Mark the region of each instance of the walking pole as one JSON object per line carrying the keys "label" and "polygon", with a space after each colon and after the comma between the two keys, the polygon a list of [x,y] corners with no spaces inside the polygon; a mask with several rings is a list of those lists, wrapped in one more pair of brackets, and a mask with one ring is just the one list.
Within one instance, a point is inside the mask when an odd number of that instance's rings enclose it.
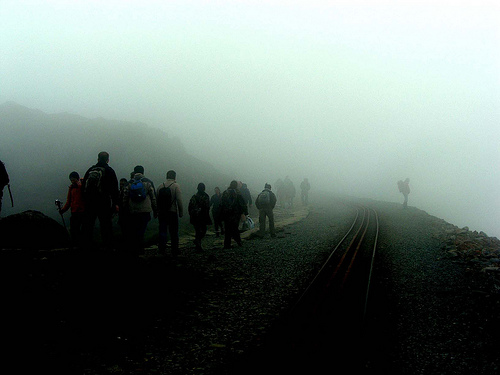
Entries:
{"label": "walking pole", "polygon": [[63,215],[60,211],[61,211],[61,207],[62,203],[59,199],[56,199],[55,202],[55,204],[58,208],[58,210],[61,216],[64,228],[67,230],[65,222]]}
{"label": "walking pole", "polygon": [[12,207],[14,207],[13,198],[10,187],[10,184],[7,184],[10,197]]}

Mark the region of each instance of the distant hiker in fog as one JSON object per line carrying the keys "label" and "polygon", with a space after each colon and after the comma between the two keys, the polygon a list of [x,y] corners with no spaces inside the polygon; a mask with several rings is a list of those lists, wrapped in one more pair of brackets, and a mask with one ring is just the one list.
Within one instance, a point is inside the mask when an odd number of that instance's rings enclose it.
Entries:
{"label": "distant hiker in fog", "polygon": [[148,224],[151,219],[151,211],[155,219],[158,213],[157,208],[156,195],[153,184],[150,180],[144,177],[144,167],[139,165],[134,168],[134,178],[124,187],[123,196],[123,206],[127,212],[127,221],[129,245],[133,255],[144,254],[144,237]]}
{"label": "distant hiker in fog", "polygon": [[72,171],[69,176],[71,183],[69,187],[66,202],[59,212],[61,215],[71,208],[70,229],[71,238],[74,245],[80,245],[82,240],[82,233],[85,211],[85,207],[82,190],[82,183],[79,175],[76,171]]}
{"label": "distant hiker in fog", "polygon": [[[215,187],[214,192],[216,193],[211,197],[210,204],[212,211],[212,215],[214,224],[214,228],[217,238],[220,234],[224,235],[224,230],[222,218],[220,205],[222,196],[219,187]],[[220,227],[220,232],[219,230]]]}
{"label": "distant hiker in fog", "polygon": [[85,240],[88,246],[92,245],[93,234],[96,218],[99,218],[101,235],[104,246],[109,250],[113,249],[112,226],[112,215],[119,210],[118,205],[119,193],[118,186],[118,182],[115,171],[108,165],[109,161],[109,154],[103,151],[98,154],[98,162],[87,170],[82,183],[86,211],[83,228]]}
{"label": "distant hiker in fog", "polygon": [[229,188],[222,194],[221,205],[222,219],[223,217],[225,231],[224,246],[225,249],[231,249],[231,239],[235,240],[238,246],[243,246],[238,228],[240,220],[242,220],[248,214],[248,210],[243,198],[238,189],[238,182],[234,179],[230,184]]}
{"label": "distant hiker in fog", "polygon": [[160,254],[165,254],[166,246],[168,239],[168,234],[170,234],[172,253],[175,256],[179,255],[179,220],[183,215],[183,206],[181,190],[179,185],[176,181],[176,172],[172,170],[168,171],[166,176],[167,180],[158,187],[157,192],[157,199],[159,226],[159,244],[158,249]]}
{"label": "distant hiker in fog", "polygon": [[1,212],[2,204],[3,190],[5,186],[9,184],[9,177],[4,164],[1,160],[0,162],[0,214]]}
{"label": "distant hiker in fog", "polygon": [[408,197],[408,196],[410,192],[409,181],[411,180],[408,178],[407,177],[404,181],[400,180],[398,182],[398,187],[399,191],[403,194],[404,197],[403,208],[407,209]]}
{"label": "distant hiker in fog", "polygon": [[310,189],[310,185],[307,178],[304,178],[300,185],[301,193],[301,200],[303,205],[308,205],[308,194]]}
{"label": "distant hiker in fog", "polygon": [[293,208],[293,201],[295,197],[296,193],[296,191],[295,187],[293,183],[287,175],[284,181],[284,204],[286,208],[287,204],[289,208]]}
{"label": "distant hiker in fog", "polygon": [[285,185],[282,179],[281,178],[277,180],[275,184],[277,195],[277,200],[280,207],[284,208],[285,202],[284,203],[285,193]]}
{"label": "distant hiker in fog", "polygon": [[273,210],[276,204],[277,200],[276,196],[271,190],[271,185],[266,182],[264,190],[257,196],[255,203],[256,206],[259,210],[259,236],[264,237],[265,233],[265,229],[266,215],[269,221],[269,229],[271,237],[275,237],[274,217]]}
{"label": "distant hiker in fog", "polygon": [[190,223],[195,227],[195,238],[194,243],[197,251],[202,251],[201,241],[205,237],[207,230],[207,225],[211,225],[212,221],[209,214],[210,208],[210,198],[205,191],[205,183],[199,183],[197,189],[197,193],[192,196],[189,203],[188,210],[190,217]]}

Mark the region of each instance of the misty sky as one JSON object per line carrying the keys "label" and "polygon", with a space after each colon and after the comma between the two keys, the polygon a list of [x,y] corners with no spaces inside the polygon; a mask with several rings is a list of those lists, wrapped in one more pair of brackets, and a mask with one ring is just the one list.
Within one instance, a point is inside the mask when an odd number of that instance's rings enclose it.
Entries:
{"label": "misty sky", "polygon": [[500,62],[500,6],[497,1],[189,1],[20,1],[0,0],[0,103],[9,100],[50,113],[69,112],[92,118],[97,117],[143,122],[163,129],[171,136],[179,137],[189,153],[235,174],[236,178],[262,184],[290,175],[298,185],[305,176],[315,188],[388,201],[403,202],[395,183],[409,176],[412,190],[409,203],[453,223],[500,237],[500,112],[499,108]]}

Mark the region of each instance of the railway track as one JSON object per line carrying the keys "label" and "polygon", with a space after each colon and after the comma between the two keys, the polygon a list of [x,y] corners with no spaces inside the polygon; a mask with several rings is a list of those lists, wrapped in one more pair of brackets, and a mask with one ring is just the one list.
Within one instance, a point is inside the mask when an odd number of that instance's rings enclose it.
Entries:
{"label": "railway track", "polygon": [[337,370],[362,370],[361,352],[366,349],[361,340],[365,319],[369,308],[368,303],[379,230],[378,213],[367,206],[355,206],[353,222],[350,227],[339,242],[335,245],[324,263],[278,327],[271,336],[266,344],[270,370],[282,373],[290,371],[305,371],[309,373],[324,372],[325,366],[330,367],[334,364]]}
{"label": "railway track", "polygon": [[[341,307],[360,317],[360,323],[364,320],[367,311],[370,286],[378,238],[379,225],[377,211],[364,206],[357,206],[356,215],[351,226],[344,236],[334,248],[325,262],[312,281],[297,301],[292,310],[292,314],[303,313],[308,310],[318,311],[329,306],[338,311]],[[340,301],[344,302],[343,306],[337,306]],[[344,303],[350,302],[349,306]]]}

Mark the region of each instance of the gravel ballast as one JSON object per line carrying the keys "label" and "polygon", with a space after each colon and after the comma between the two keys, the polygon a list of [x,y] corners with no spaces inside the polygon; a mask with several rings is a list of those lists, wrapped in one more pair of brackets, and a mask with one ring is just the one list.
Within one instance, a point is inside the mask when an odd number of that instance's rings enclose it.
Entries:
{"label": "gravel ballast", "polygon": [[[204,241],[205,252],[197,253],[189,241],[185,242],[184,254],[177,259],[156,256],[155,249],[149,249],[137,263],[115,254],[75,254],[69,251],[47,252],[26,256],[3,251],[4,276],[10,291],[8,298],[24,297],[11,308],[11,326],[16,328],[9,338],[15,354],[34,359],[39,366],[71,374],[236,374],[238,364],[249,352],[257,362],[259,349],[275,325],[308,284],[335,245],[339,242],[354,220],[356,204],[364,204],[377,210],[380,221],[379,244],[374,272],[365,345],[375,344],[374,349],[359,356],[366,373],[380,371],[402,374],[492,374],[498,373],[499,300],[496,256],[500,248],[494,238],[454,226],[413,207],[403,210],[400,204],[329,197],[312,203],[309,209],[277,210],[278,237],[260,239],[247,232],[242,246],[223,251],[221,239],[210,234]],[[20,368],[28,363],[18,362]]]}

